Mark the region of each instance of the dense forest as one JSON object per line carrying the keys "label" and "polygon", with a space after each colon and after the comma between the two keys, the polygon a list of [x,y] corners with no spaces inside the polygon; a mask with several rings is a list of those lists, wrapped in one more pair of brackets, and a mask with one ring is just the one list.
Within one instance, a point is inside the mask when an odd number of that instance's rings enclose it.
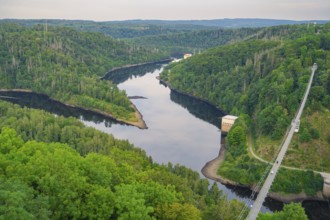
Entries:
{"label": "dense forest", "polygon": [[[328,108],[330,104],[329,87],[330,79],[328,74],[329,66],[329,44],[330,40],[329,25],[325,26],[319,26],[320,33],[292,40],[270,40],[266,39],[245,41],[234,44],[217,47],[183,61],[169,65],[160,77],[170,83],[174,88],[208,100],[227,112],[239,115],[240,113],[247,114],[256,121],[256,133],[261,134],[272,135],[273,139],[280,138],[289,121],[290,117],[294,114],[298,106],[310,75],[310,67],[315,61],[319,66],[313,86],[310,104],[316,102],[319,108],[324,107]],[[269,120],[275,120],[271,124]],[[276,115],[281,117],[274,117]]]}
{"label": "dense forest", "polygon": [[[269,28],[265,31],[259,33],[250,39],[233,44],[213,48],[180,62],[169,65],[161,75],[162,79],[166,81],[175,89],[209,101],[227,113],[240,116],[237,133],[252,134],[254,138],[253,145],[256,152],[269,160],[273,157],[279,143],[298,108],[310,76],[312,63],[317,63],[318,69],[314,79],[307,105],[302,120],[301,132],[297,135],[298,139],[293,143],[289,158],[285,162],[306,169],[313,169],[324,171],[330,171],[328,160],[330,153],[330,141],[329,130],[321,126],[325,123],[314,123],[312,119],[318,116],[318,121],[328,122],[330,103],[330,50],[330,24],[324,25],[308,25],[277,27]],[[234,157],[227,156],[225,160],[232,165],[221,167],[229,171],[234,166],[242,173],[259,164],[247,155],[247,138],[228,152]],[[253,183],[253,177],[248,178],[243,175],[237,175],[236,181],[244,183]],[[323,161],[315,163],[313,159],[308,161],[307,147],[310,153],[321,157],[316,161]],[[218,171],[226,176],[236,172]],[[237,139],[234,143],[240,143]]]}
{"label": "dense forest", "polygon": [[216,219],[212,216],[222,215],[224,219],[233,219],[242,207],[242,203],[235,201],[228,201],[215,184],[208,189],[209,181],[200,179],[198,173],[179,165],[160,165],[155,163],[140,149],[136,148],[126,141],[118,140],[109,135],[85,126],[75,118],[56,117],[43,111],[24,108],[1,101],[0,106],[0,125],[1,129],[0,138],[0,216],[5,219],[65,219],[69,218],[82,219],[207,219]]}
{"label": "dense forest", "polygon": [[[283,106],[276,112],[284,119],[274,124],[280,124],[277,136],[271,137],[277,140],[292,113],[284,105],[289,103],[282,93],[261,94],[268,102],[260,105],[257,99],[237,98],[235,93],[252,94],[254,90],[268,84],[269,70],[284,68],[298,62],[302,53],[304,58],[297,70],[292,67],[293,81],[282,83],[289,78],[284,72],[277,86],[285,84],[293,90],[295,98],[301,94],[308,74],[307,67],[316,59],[327,57],[329,34],[325,33],[326,27],[319,28],[321,33],[315,37],[302,38],[297,43],[290,38],[282,39],[289,32],[276,28],[265,31],[260,29],[216,30],[193,32],[189,35],[180,33],[186,31],[183,27],[155,30],[151,35],[157,33],[170,33],[169,38],[163,38],[147,49],[132,43],[128,44],[99,33],[80,32],[71,28],[42,25],[27,27],[5,23],[0,25],[0,89],[25,89],[44,94],[68,104],[80,106],[109,113],[120,119],[134,121],[133,110],[124,91],[120,91],[113,82],[99,79],[109,70],[119,66],[163,59],[172,48],[161,52],[158,48],[179,45],[183,37],[187,39],[186,47],[207,49],[207,48],[228,43],[232,44],[210,50],[177,64],[170,65],[162,77],[180,90],[211,101],[226,111],[241,114],[245,120],[241,120],[228,136],[229,147],[228,166],[223,166],[223,173],[234,173],[233,179],[246,184],[253,183],[261,174],[263,165],[246,156],[246,128],[251,125],[255,126],[257,135],[270,135],[263,132],[258,112],[274,102]],[[239,214],[244,204],[236,200],[229,201],[218,188],[216,184],[209,186],[209,181],[200,178],[198,173],[177,164],[160,165],[156,163],[142,150],[123,140],[119,140],[110,135],[85,126],[76,119],[53,115],[43,111],[30,109],[0,101],[0,219],[190,219],[235,219]],[[258,219],[307,219],[300,204],[292,204],[284,207],[283,211],[273,214],[260,214]],[[299,192],[303,190],[311,195],[320,190],[320,176],[309,171],[300,173],[294,178],[301,180]],[[223,102],[219,93],[222,80],[236,84],[229,88],[236,88],[229,98],[236,101],[233,103]],[[320,109],[327,105],[329,93],[318,87],[315,92],[315,102]],[[272,191],[291,192],[293,186],[285,182],[277,182]],[[330,84],[324,73],[318,81],[317,86],[324,88]],[[189,86],[180,87],[180,74],[184,75],[184,82],[192,85],[193,90],[189,90]],[[321,71],[326,71],[327,63],[323,60],[317,60]],[[317,52],[308,48],[300,49],[307,41]],[[284,64],[280,54],[293,59]],[[229,74],[234,74],[238,82],[234,83]],[[255,169],[254,175],[243,170]],[[210,36],[214,36],[214,40],[204,43]],[[138,32],[146,27],[136,25]],[[180,36],[176,43],[171,36]],[[215,89],[216,94],[209,93],[209,89]],[[298,73],[303,69],[303,79]],[[252,123],[254,117],[258,119],[256,124]],[[283,171],[283,176],[293,174]],[[233,172],[228,172],[232,167],[235,162]],[[204,79],[205,83],[194,82]],[[265,121],[269,120],[268,116],[263,116]],[[244,42],[234,44],[235,40]],[[214,76],[207,80],[208,74]],[[128,32],[127,36],[137,33]],[[319,93],[324,95],[318,100]],[[294,39],[302,36],[298,33]],[[239,73],[243,73],[243,77],[238,77]],[[263,79],[261,85],[257,79]],[[240,108],[246,103],[247,108]],[[101,26],[92,31],[98,31]],[[226,76],[221,80],[221,74]],[[282,114],[286,109],[288,114]],[[200,29],[195,25],[194,30]]]}
{"label": "dense forest", "polygon": [[128,121],[134,121],[136,120],[133,108],[124,91],[120,91],[117,86],[109,81],[104,81],[100,79],[106,72],[115,67],[150,61],[159,60],[165,57],[164,53],[161,53],[156,50],[151,50],[145,49],[139,46],[133,46],[98,33],[79,32],[73,29],[61,27],[49,27],[42,25],[30,27],[28,28],[12,24],[2,24],[0,27],[0,87],[3,89],[28,89],[38,93],[42,93],[67,104],[83,107],[90,109],[103,111],[112,115],[116,118]]}
{"label": "dense forest", "polygon": [[[17,19],[5,19],[0,21],[0,24],[13,23],[29,27],[36,25],[62,27],[67,27],[75,29],[82,32],[96,32],[111,36],[122,40],[132,45],[139,45],[148,48],[158,49],[171,54],[176,57],[186,53],[198,53],[206,49],[228,43],[232,43],[253,37],[266,37],[264,36],[279,37],[292,36],[293,32],[296,34],[311,32],[313,28],[304,29],[295,27],[303,27],[307,25],[297,25],[300,24],[308,24],[312,27],[312,23],[324,23],[327,21],[297,21],[283,20],[261,19],[222,19],[199,21],[190,20],[184,21],[139,20],[117,21],[111,21],[101,22],[78,20],[60,20],[52,19],[48,20],[42,19],[23,20]],[[266,27],[280,25],[279,26],[268,28]]]}
{"label": "dense forest", "polygon": [[299,37],[302,37],[308,33],[313,34],[316,30],[317,27],[309,24],[305,25],[286,25],[273,27],[257,28],[222,29],[202,30],[197,30],[189,32],[166,34],[153,36],[137,37],[126,41],[146,47],[157,48],[161,48],[161,50],[166,51],[174,56],[179,56],[185,53],[199,54],[200,53],[207,49],[227,44],[233,44],[241,41],[245,41],[251,39],[270,39],[274,40],[287,39],[295,39]]}
{"label": "dense forest", "polygon": [[191,32],[199,30],[224,29],[253,28],[283,25],[312,24],[312,23],[323,24],[329,22],[325,20],[307,20],[303,21],[287,20],[265,19],[242,19],[225,19],[203,20],[137,20],[115,21],[106,21],[100,22],[85,20],[40,19],[4,19],[0,20],[0,23],[16,23],[24,26],[45,25],[45,24],[54,26],[69,27],[80,31],[99,32],[117,38],[135,38],[147,36],[152,36],[170,34]]}
{"label": "dense forest", "polygon": [[105,34],[110,36],[114,38],[127,39],[146,36],[151,36],[169,34],[186,32],[190,32],[194,30],[212,29],[217,27],[213,27],[201,25],[187,24],[168,23],[147,21],[143,22],[135,21],[134,20],[128,21],[111,21],[99,22],[83,20],[72,20],[42,19],[23,20],[17,19],[5,19],[0,21],[0,23],[15,23],[24,26],[28,27],[38,25],[44,25],[73,28],[79,31],[88,32],[96,32]]}
{"label": "dense forest", "polygon": [[[147,219],[162,219],[166,220],[175,219],[189,220],[194,219],[221,219],[230,220],[236,218],[244,205],[236,200],[228,201],[215,184],[210,187],[208,181],[200,178],[198,173],[179,165],[158,165],[140,149],[136,148],[127,141],[117,140],[112,136],[85,126],[76,119],[53,115],[43,111],[24,108],[2,101],[0,101],[0,110],[0,219]],[[261,214],[259,219],[273,219],[277,216],[285,216],[289,219],[307,219],[301,205],[288,205],[284,210],[273,215]]]}
{"label": "dense forest", "polygon": [[137,38],[134,38],[128,42],[130,42],[147,47],[152,47],[159,48],[172,54],[178,54],[191,53],[196,54],[206,49],[229,43],[240,41],[256,33],[260,29],[244,28],[241,29],[226,29],[204,30],[200,30],[189,32],[169,34],[165,34],[153,36],[149,36]]}

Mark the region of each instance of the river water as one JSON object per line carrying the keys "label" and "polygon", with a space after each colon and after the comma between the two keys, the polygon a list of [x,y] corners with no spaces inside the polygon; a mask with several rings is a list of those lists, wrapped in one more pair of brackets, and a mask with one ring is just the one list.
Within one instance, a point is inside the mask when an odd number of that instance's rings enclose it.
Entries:
{"label": "river water", "polygon": [[[218,155],[220,148],[220,135],[219,131],[220,119],[223,113],[209,104],[177,93],[172,91],[167,87],[161,84],[156,78],[162,70],[161,65],[148,65],[115,72],[104,79],[110,79],[118,84],[119,88],[125,90],[128,96],[139,96],[145,98],[135,99],[131,99],[142,114],[149,129],[141,129],[131,126],[116,123],[101,116],[69,108],[61,104],[52,102],[48,99],[44,97],[28,94],[22,94],[16,99],[7,99],[23,106],[42,109],[60,115],[77,117],[85,124],[107,133],[113,134],[116,138],[127,139],[136,146],[142,148],[152,157],[155,162],[167,164],[169,161],[173,164],[179,163],[201,173],[201,170],[205,163],[213,159]],[[303,205],[310,219],[330,219],[330,210],[328,204],[323,202],[304,202]],[[251,195],[251,190],[217,184],[227,194],[229,199],[238,199],[243,201]],[[267,198],[261,211],[264,212],[280,210],[282,209],[283,204],[274,200]],[[17,96],[17,94],[6,93],[1,96]]]}

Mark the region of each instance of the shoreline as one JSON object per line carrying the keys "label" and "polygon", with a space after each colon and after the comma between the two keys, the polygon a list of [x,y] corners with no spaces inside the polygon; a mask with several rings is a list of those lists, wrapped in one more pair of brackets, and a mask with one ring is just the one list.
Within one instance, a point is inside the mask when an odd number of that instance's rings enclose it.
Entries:
{"label": "shoreline", "polygon": [[73,108],[79,110],[81,110],[95,114],[97,114],[115,121],[116,122],[120,123],[137,127],[141,129],[146,129],[148,128],[144,120],[142,115],[138,110],[135,105],[131,102],[131,106],[135,109],[135,113],[136,117],[139,120],[136,122],[132,122],[120,119],[115,118],[114,116],[108,113],[99,110],[91,109],[86,108],[69,104],[62,102],[47,95],[42,93],[38,93],[31,90],[25,89],[0,89],[0,92],[6,92],[21,93],[32,94],[36,95],[43,96],[52,101],[53,102],[61,104],[67,107]]}
{"label": "shoreline", "polygon": [[137,67],[146,65],[155,64],[169,63],[170,62],[174,59],[170,58],[167,58],[169,59],[165,59],[157,61],[148,62],[135,64],[131,64],[119,67],[116,67],[112,69],[107,72],[101,77],[100,78],[101,80],[105,80],[104,79],[107,75],[112,73],[112,72],[124,69],[128,69]]}
{"label": "shoreline", "polygon": [[[253,192],[254,186],[251,186],[243,185],[233,181],[220,176],[216,173],[218,169],[225,157],[225,153],[226,151],[222,144],[220,148],[218,156],[212,160],[206,163],[201,170],[202,174],[207,178],[226,185],[236,186],[249,189]],[[280,193],[269,192],[268,197],[281,202],[286,203],[292,202],[313,201],[328,201],[323,195],[323,191],[319,191],[315,196],[309,196],[305,193],[293,194],[286,194],[284,195]],[[210,105],[214,106],[214,105],[208,101],[198,97],[192,95],[187,93],[181,92],[175,89],[167,82],[157,77],[157,78],[163,85],[167,86],[172,90],[178,93],[189,96],[202,101]],[[220,109],[215,106],[215,107],[221,111],[223,111]]]}
{"label": "shoreline", "polygon": [[[137,127],[140,129],[148,129],[147,125],[143,119],[143,115],[141,113],[129,98],[131,105],[131,106],[135,111],[135,115],[138,121],[134,122],[133,122],[116,118],[112,114],[101,111],[101,110],[85,108],[80,106],[77,106],[65,103],[53,98],[46,94],[42,93],[34,92],[33,90],[27,89],[0,89],[0,92],[8,92],[33,94],[43,96],[56,103],[79,110],[81,110],[92,113],[97,114],[115,121],[116,122]],[[109,73],[122,69],[127,69],[145,65],[154,64],[168,63],[169,62],[173,60],[172,58],[167,58],[169,59],[165,59],[157,61],[148,62],[136,64],[132,64],[114,68],[107,72],[104,76],[100,77],[101,80],[105,80],[104,79]]]}
{"label": "shoreline", "polygon": [[155,78],[158,79],[160,83],[167,87],[171,88],[169,89],[171,90],[182,95],[183,95],[196,99],[205,103],[209,105],[214,107],[220,111],[225,115],[229,113],[224,112],[224,111],[213,104],[207,100],[190,94],[188,93],[182,92],[178,90],[173,88],[170,84],[170,83],[167,82],[163,80],[158,76]]}
{"label": "shoreline", "polygon": [[[221,147],[218,156],[212,160],[206,163],[202,169],[201,170],[202,174],[207,178],[221,183],[225,185],[238,186],[244,188],[250,189],[252,192],[254,187],[252,186],[243,185],[233,181],[227,179],[217,174],[217,171],[223,161],[225,157],[225,153],[226,151],[224,147]],[[273,199],[284,203],[308,201],[328,201],[326,200],[328,199],[324,198],[323,194],[320,190],[315,196],[309,196],[304,193],[294,194],[286,194],[284,195],[280,193],[269,192],[267,196]]]}

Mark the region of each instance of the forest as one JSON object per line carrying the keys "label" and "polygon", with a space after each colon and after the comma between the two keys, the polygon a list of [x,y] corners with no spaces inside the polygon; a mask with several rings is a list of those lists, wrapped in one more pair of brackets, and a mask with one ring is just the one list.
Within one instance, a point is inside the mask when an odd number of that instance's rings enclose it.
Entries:
{"label": "forest", "polygon": [[259,29],[245,28],[239,29],[225,29],[203,30],[197,30],[189,32],[166,34],[140,37],[136,37],[127,41],[140,45],[147,47],[154,47],[162,49],[163,51],[167,51],[171,54],[175,56],[180,56],[181,59],[182,54],[189,53],[198,54],[206,49],[218,46],[243,40],[245,38],[247,38],[256,33]]}
{"label": "forest", "polygon": [[182,166],[176,164],[160,165],[154,162],[140,149],[133,146],[127,141],[117,140],[112,136],[85,126],[76,119],[72,118],[57,117],[44,111],[24,108],[2,101],[0,105],[0,159],[0,219],[65,219],[69,218],[82,219],[204,219],[213,219],[212,215],[220,215],[227,219],[232,219],[242,207],[242,203],[234,200],[229,202],[215,184],[209,189],[209,181],[200,178],[198,173]]}
{"label": "forest", "polygon": [[[25,108],[0,100],[0,219],[132,219],[142,220],[149,219],[162,219],[166,220],[175,219],[189,220],[194,219],[221,219],[230,220],[236,218],[244,204],[236,200],[229,201],[215,183],[209,188],[209,181],[200,178],[198,173],[177,164],[160,165],[152,161],[143,150],[135,147],[127,141],[119,140],[110,135],[85,126],[75,118],[58,116],[39,110]],[[260,214],[259,219],[274,219],[277,215],[286,216],[290,219],[307,219],[303,209],[299,204],[292,204],[273,215],[265,214]]]}
{"label": "forest", "polygon": [[201,30],[237,29],[242,28],[255,28],[275,26],[291,25],[295,24],[295,25],[307,23],[312,23],[323,24],[330,21],[324,20],[301,21],[291,20],[261,19],[249,19],[243,18],[241,19],[225,19],[203,20],[135,20],[113,21],[106,21],[100,22],[88,20],[74,20],[52,19],[4,19],[0,20],[0,23],[13,23],[28,27],[31,26],[48,24],[49,25],[74,28],[79,31],[97,32],[117,38],[124,39],[136,38],[149,36],[166,35],[178,33],[186,33]]}
{"label": "forest", "polygon": [[178,23],[174,22],[155,21],[141,21],[137,20],[125,21],[110,21],[100,22],[84,20],[73,20],[43,19],[22,20],[20,19],[2,19],[0,23],[13,23],[28,27],[39,25],[45,25],[61,27],[67,27],[75,29],[79,31],[86,32],[93,32],[102,33],[117,39],[128,39],[147,36],[151,36],[168,34],[190,32],[196,30],[213,29],[217,28],[203,25]]}
{"label": "forest", "polygon": [[234,29],[220,29],[196,30],[189,32],[176,33],[137,37],[133,38],[127,41],[147,47],[161,48],[163,51],[167,51],[173,55],[176,56],[186,53],[198,54],[207,49],[228,44],[234,44],[241,41],[245,41],[249,39],[273,39],[296,38],[304,35],[307,33],[314,33],[315,31],[314,27],[309,27],[305,25],[285,25],[281,26],[258,28],[243,28],[245,27]]}
{"label": "forest", "polygon": [[[202,53],[180,62],[169,65],[161,75],[162,79],[166,81],[175,89],[209,101],[222,110],[233,115],[239,116],[239,126],[247,137],[253,137],[253,141],[249,143],[259,155],[268,159],[272,158],[294,115],[299,105],[306,87],[311,72],[310,68],[315,62],[319,66],[314,79],[307,105],[302,120],[301,132],[297,135],[289,151],[289,157],[283,163],[306,169],[330,171],[329,162],[315,162],[306,158],[311,154],[319,157],[316,161],[328,161],[330,153],[329,129],[322,127],[322,123],[314,123],[312,119],[318,116],[318,120],[326,122],[329,115],[328,110],[330,106],[330,47],[330,24],[324,25],[308,25],[276,27],[267,28],[264,32],[244,41],[217,47],[209,49]],[[227,155],[225,164],[219,170],[220,174],[244,184],[251,184],[255,182],[260,174],[255,173],[250,177],[246,177],[247,171],[256,166],[258,171],[260,164],[247,154],[247,138],[238,147],[229,143],[230,132],[227,139],[229,146],[229,156]],[[237,169],[237,172],[225,172],[233,168]],[[292,191],[283,190],[288,193]],[[239,157],[242,163],[238,162]],[[235,132],[234,128],[231,132]]]}
{"label": "forest", "polygon": [[0,27],[0,49],[1,53],[0,58],[0,87],[3,89],[27,89],[39,93],[45,94],[64,103],[89,109],[102,111],[124,121],[136,121],[134,110],[124,91],[120,91],[115,84],[110,81],[101,80],[100,77],[113,68],[126,65],[160,60],[166,56],[165,54],[155,50],[150,50],[137,46],[133,46],[106,36],[100,33],[95,33],[79,32],[73,29],[62,27],[49,27],[42,25],[34,26],[28,28],[13,24],[2,24]]}
{"label": "forest", "polygon": [[[247,136],[250,132],[256,137],[267,137],[275,141],[279,139],[292,115],[303,90],[308,78],[308,66],[315,62],[319,65],[319,74],[313,89],[313,99],[309,104],[311,113],[329,107],[329,65],[326,61],[329,57],[329,26],[295,27],[284,26],[280,28],[196,31],[199,27],[194,26],[194,31],[187,35],[184,29],[171,28],[170,35],[155,37],[154,45],[144,47],[133,41],[117,40],[105,35],[97,26],[93,32],[78,31],[73,28],[47,25],[24,26],[2,22],[0,26],[0,89],[24,89],[47,95],[64,103],[102,111],[124,120],[134,121],[134,110],[124,91],[120,91],[114,82],[99,79],[108,71],[119,66],[160,60],[168,57],[171,50],[181,44],[184,37],[188,40],[185,48],[206,50],[180,63],[169,65],[161,77],[177,89],[208,100],[225,111],[241,116],[239,122],[228,136],[229,150],[227,164],[221,172],[225,173],[234,166],[235,174],[232,178],[244,184],[255,182],[263,166],[246,155]],[[216,185],[200,177],[198,173],[178,164],[157,164],[144,151],[125,140],[118,140],[113,136],[85,126],[78,119],[50,114],[44,111],[20,107],[0,100],[0,219],[167,219],[236,219],[245,203],[235,200],[229,200]],[[282,211],[271,214],[260,214],[258,219],[307,219],[301,204],[288,204]],[[320,190],[320,176],[308,171],[294,176],[302,181],[299,190],[311,195]],[[305,142],[316,140],[323,141],[324,132],[315,129],[306,129]],[[273,186],[273,191],[291,192],[292,188],[284,179]],[[223,94],[223,83],[231,84]],[[249,169],[257,170],[251,175],[245,175]],[[215,38],[208,43],[202,44],[211,36]],[[284,177],[294,175],[283,170]],[[253,95],[257,91],[261,94],[257,97]],[[276,129],[274,135],[269,129]],[[157,27],[153,33],[160,31]],[[225,44],[224,46],[206,49]],[[292,97],[287,96],[289,90]]]}

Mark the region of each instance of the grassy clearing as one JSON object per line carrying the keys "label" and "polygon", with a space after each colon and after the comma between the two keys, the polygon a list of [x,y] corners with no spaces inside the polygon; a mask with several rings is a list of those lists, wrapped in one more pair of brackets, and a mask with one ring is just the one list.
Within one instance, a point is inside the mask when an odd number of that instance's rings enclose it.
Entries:
{"label": "grassy clearing", "polygon": [[[326,109],[310,114],[310,110],[306,109],[305,113],[302,118],[299,132],[294,134],[294,135],[283,162],[283,165],[297,168],[315,170],[317,171],[330,172],[330,122],[330,112]],[[258,156],[268,161],[272,159],[281,143],[282,139],[278,140],[273,140],[269,137],[261,136],[255,142],[253,149]]]}
{"label": "grassy clearing", "polygon": [[329,110],[325,110],[313,113],[314,114],[309,114],[308,108],[301,122],[301,126],[299,130],[299,133],[295,133],[287,154],[284,160],[284,165],[291,166],[299,168],[315,170],[319,171],[330,172],[330,125],[330,114]]}
{"label": "grassy clearing", "polygon": [[271,137],[261,136],[256,141],[256,145],[254,146],[254,150],[257,155],[266,160],[269,161],[272,159],[278,150],[279,146],[280,145],[282,140],[273,140],[269,138]]}
{"label": "grassy clearing", "polygon": [[257,160],[258,159],[251,158],[247,155],[242,155],[239,157],[233,157],[231,153],[226,151],[226,155],[225,159],[220,166],[218,170],[218,175],[219,175],[243,185],[252,185],[258,182],[266,168],[266,164],[263,163]]}

